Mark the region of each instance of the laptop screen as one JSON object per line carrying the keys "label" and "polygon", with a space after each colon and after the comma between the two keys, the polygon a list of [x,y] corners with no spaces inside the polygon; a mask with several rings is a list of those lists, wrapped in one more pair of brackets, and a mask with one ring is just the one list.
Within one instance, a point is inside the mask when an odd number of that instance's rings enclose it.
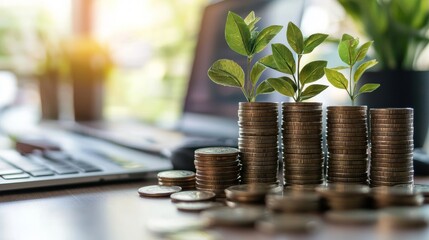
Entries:
{"label": "laptop screen", "polygon": [[[248,0],[244,1],[230,0],[226,0],[207,6],[204,12],[201,25],[192,69],[184,107],[184,113],[181,125],[182,130],[186,132],[187,127],[201,133],[200,127],[204,129],[220,126],[228,132],[236,127],[238,102],[246,100],[239,88],[234,88],[221,86],[214,83],[208,78],[207,72],[213,62],[222,58],[232,59],[241,65],[245,69],[246,58],[238,54],[229,49],[225,40],[224,33],[226,18],[228,11],[232,11],[244,17],[251,11],[255,11],[256,15],[262,18],[258,24],[259,30],[273,24],[287,26],[289,20],[299,25],[303,10],[304,0]],[[277,94],[259,95],[256,101],[286,101],[286,98]],[[279,42],[286,43],[285,29],[283,29],[271,43]],[[269,69],[262,75],[261,79],[278,76],[279,74]],[[264,51],[255,56],[255,60],[271,53],[270,47],[267,47]],[[232,124],[230,130],[226,125]],[[215,121],[208,121],[215,118]]]}

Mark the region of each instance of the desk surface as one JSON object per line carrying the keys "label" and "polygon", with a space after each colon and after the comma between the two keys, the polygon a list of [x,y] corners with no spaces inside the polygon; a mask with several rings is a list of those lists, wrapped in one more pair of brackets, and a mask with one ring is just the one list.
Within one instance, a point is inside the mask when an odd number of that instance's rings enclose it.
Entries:
{"label": "desk surface", "polygon": [[[42,239],[46,240],[53,239],[71,240],[100,239],[106,240],[115,239],[157,239],[145,227],[146,222],[152,219],[197,218],[198,214],[181,212],[177,211],[169,199],[159,199],[141,198],[137,193],[137,188],[151,182],[135,182],[131,183],[122,183],[97,186],[88,186],[65,189],[45,190],[0,195],[0,239]],[[387,239],[429,239],[429,228],[406,231],[385,232],[374,226],[348,226],[324,223],[323,229],[316,234],[301,236],[280,235],[272,236],[259,233],[251,229],[234,229],[216,228],[207,230],[208,234],[216,239],[299,239]],[[422,183],[429,183],[429,178],[416,181]]]}

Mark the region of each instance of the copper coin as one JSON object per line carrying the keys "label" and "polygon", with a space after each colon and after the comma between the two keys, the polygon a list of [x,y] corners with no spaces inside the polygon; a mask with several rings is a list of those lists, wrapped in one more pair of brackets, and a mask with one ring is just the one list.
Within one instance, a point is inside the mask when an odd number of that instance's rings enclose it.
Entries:
{"label": "copper coin", "polygon": [[314,184],[319,184],[323,182],[322,180],[300,180],[288,179],[286,180],[285,180],[288,185],[297,185]]}
{"label": "copper coin", "polygon": [[352,155],[359,154],[365,154],[367,153],[367,149],[328,149],[330,155],[331,154],[354,154]]}
{"label": "copper coin", "polygon": [[387,136],[371,135],[371,140],[374,141],[411,141],[413,140],[413,136]]}
{"label": "copper coin", "polygon": [[239,166],[240,162],[239,160],[231,161],[221,161],[223,162],[215,161],[205,161],[195,160],[194,162],[195,166],[204,167],[216,167],[220,166],[224,167],[231,166]]}
{"label": "copper coin", "polygon": [[371,118],[371,122],[373,123],[390,124],[413,124],[414,119],[412,118],[408,118],[390,119],[375,119]]}
{"label": "copper coin", "polygon": [[328,118],[327,121],[327,123],[338,124],[366,124],[367,121],[366,118],[358,119],[360,118],[356,119],[338,118]]}
{"label": "copper coin", "polygon": [[218,155],[225,156],[234,156],[238,154],[239,153],[238,149],[229,147],[211,147],[207,148],[202,148],[195,150],[195,156],[220,156]]}
{"label": "copper coin", "polygon": [[328,106],[327,109],[327,111],[365,111],[366,113],[367,109],[367,106]]}
{"label": "copper coin", "polygon": [[377,114],[378,115],[382,114],[395,115],[402,115],[413,114],[414,111],[413,108],[373,108],[369,111],[373,114]]}

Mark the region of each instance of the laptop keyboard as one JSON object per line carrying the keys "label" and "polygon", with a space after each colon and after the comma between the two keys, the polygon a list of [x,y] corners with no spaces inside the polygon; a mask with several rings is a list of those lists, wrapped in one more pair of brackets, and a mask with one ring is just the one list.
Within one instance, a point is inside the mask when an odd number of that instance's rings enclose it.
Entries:
{"label": "laptop keyboard", "polygon": [[58,151],[50,151],[43,153],[36,153],[24,156],[15,151],[12,150],[8,151],[0,151],[0,176],[5,180],[10,180],[23,179],[33,177],[41,177],[68,174],[75,174],[89,172],[95,172],[102,171],[101,169],[87,162],[76,159],[66,153]]}

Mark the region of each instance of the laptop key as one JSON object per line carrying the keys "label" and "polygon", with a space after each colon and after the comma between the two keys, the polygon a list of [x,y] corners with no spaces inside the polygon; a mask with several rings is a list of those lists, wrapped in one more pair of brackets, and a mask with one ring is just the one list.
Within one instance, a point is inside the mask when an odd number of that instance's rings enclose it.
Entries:
{"label": "laptop key", "polygon": [[11,174],[13,174],[22,173],[23,171],[19,169],[4,161],[1,161],[4,159],[0,159],[0,175]]}
{"label": "laptop key", "polygon": [[70,161],[72,164],[80,169],[84,172],[95,172],[102,171],[101,169],[87,162],[79,160],[74,159]]}
{"label": "laptop key", "polygon": [[39,170],[35,171],[32,171],[28,173],[34,177],[52,176],[56,174],[52,171],[50,170]]}
{"label": "laptop key", "polygon": [[25,173],[21,173],[17,174],[3,175],[2,174],[2,178],[6,180],[10,180],[21,179],[29,178],[30,176],[29,174]]}
{"label": "laptop key", "polygon": [[70,167],[64,166],[66,167],[62,167],[52,168],[52,170],[56,173],[61,175],[64,174],[74,174],[79,173],[79,171],[72,167]]}
{"label": "laptop key", "polygon": [[[0,158],[12,165],[26,172],[37,171],[43,170],[47,170],[48,169],[44,166],[35,162],[28,158],[23,156],[17,152],[13,150],[3,150],[5,151],[0,151]],[[0,175],[4,175],[1,173],[0,171]]]}

